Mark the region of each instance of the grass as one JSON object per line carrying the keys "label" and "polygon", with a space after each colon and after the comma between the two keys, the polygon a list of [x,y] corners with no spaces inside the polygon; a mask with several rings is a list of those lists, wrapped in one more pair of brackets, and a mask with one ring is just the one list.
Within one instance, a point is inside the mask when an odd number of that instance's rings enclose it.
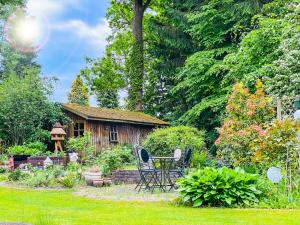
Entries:
{"label": "grass", "polygon": [[74,196],[71,191],[43,191],[7,188],[0,187],[0,220],[7,222],[18,221],[30,223],[37,225],[103,225],[127,225],[159,225],[159,224],[172,225],[182,224],[187,225],[229,225],[233,224],[250,225],[282,225],[299,224],[300,218],[300,210],[269,210],[247,209],[224,209],[208,208],[198,209],[179,207],[175,207],[165,202],[154,203],[144,202],[106,201],[95,200]]}

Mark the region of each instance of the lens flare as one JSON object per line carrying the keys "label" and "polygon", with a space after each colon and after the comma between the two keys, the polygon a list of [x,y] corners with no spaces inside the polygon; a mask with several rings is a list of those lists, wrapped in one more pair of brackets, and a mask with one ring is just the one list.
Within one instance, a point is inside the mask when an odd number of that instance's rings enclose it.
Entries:
{"label": "lens flare", "polygon": [[49,25],[46,19],[40,16],[28,15],[24,9],[18,9],[13,13],[11,14],[6,23],[5,28],[5,37],[12,47],[18,50],[18,51],[32,53],[39,51],[46,43],[48,41],[49,33]]}

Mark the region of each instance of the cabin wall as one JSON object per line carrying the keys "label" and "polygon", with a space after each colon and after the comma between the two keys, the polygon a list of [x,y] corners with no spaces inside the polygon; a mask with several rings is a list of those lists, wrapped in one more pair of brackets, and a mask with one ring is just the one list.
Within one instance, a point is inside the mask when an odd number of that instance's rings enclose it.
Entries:
{"label": "cabin wall", "polygon": [[[73,123],[78,122],[85,122],[85,132],[90,132],[92,136],[92,142],[95,148],[98,153],[104,149],[111,148],[116,145],[122,144],[140,145],[149,132],[151,132],[155,126],[137,125],[139,124],[121,123],[112,122],[96,121],[87,120],[70,112],[66,112],[67,116],[71,119]],[[116,125],[118,133],[118,143],[110,143],[109,138],[110,125]],[[74,132],[73,125],[74,124],[70,124],[66,129],[67,137],[72,137]]]}

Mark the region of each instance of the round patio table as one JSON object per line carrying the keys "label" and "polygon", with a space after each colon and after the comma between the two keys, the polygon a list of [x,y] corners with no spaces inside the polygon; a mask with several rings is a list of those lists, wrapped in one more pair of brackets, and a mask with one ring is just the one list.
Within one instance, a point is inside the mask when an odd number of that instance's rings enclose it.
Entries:
{"label": "round patio table", "polygon": [[157,172],[159,184],[159,187],[161,191],[167,191],[168,186],[169,188],[168,192],[169,191],[173,189],[171,188],[174,188],[174,185],[171,179],[170,175],[170,171],[174,165],[175,159],[174,157],[152,157],[153,164],[154,168]]}

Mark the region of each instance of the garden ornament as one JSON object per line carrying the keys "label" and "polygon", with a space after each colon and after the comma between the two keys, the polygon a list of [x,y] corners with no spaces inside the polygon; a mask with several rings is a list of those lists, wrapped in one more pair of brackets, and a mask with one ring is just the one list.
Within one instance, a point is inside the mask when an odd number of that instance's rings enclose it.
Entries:
{"label": "garden ornament", "polygon": [[65,139],[66,132],[63,129],[62,125],[59,123],[55,123],[52,130],[50,134],[51,134],[51,141],[52,139],[55,143],[55,153],[57,154],[58,151],[63,151],[62,144],[61,142]]}
{"label": "garden ornament", "polygon": [[174,152],[174,157],[175,161],[179,161],[181,157],[181,150],[180,149],[176,149]]}
{"label": "garden ornament", "polygon": [[69,153],[70,162],[77,162],[79,158],[78,155],[78,153]]}
{"label": "garden ornament", "polygon": [[46,167],[53,165],[53,162],[48,156],[44,162],[44,168],[48,168]]}
{"label": "garden ornament", "polygon": [[280,172],[280,168],[274,167],[270,167],[267,171],[267,177],[271,182],[275,183],[279,183],[282,178],[282,176]]}

